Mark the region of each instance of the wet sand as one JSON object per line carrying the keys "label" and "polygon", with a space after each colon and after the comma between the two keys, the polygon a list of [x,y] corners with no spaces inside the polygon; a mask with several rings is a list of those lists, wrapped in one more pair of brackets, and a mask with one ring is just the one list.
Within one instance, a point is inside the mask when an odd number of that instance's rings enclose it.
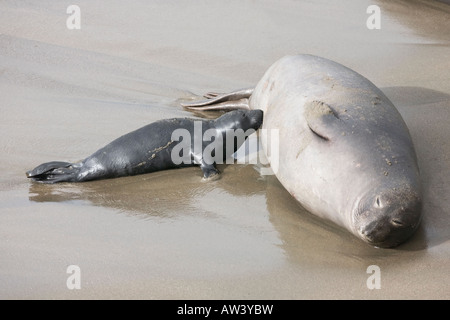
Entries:
{"label": "wet sand", "polygon": [[[374,1],[381,9],[381,30],[369,30],[366,26],[368,1],[350,1],[344,6],[334,1],[311,2],[307,1],[185,1],[182,6],[166,1],[134,0],[126,3],[106,1],[76,1],[81,10],[81,30],[69,30],[66,26],[66,5],[58,2],[20,3],[4,0],[0,5],[0,152],[0,299],[412,299],[450,299],[450,224],[450,78],[450,6],[442,1]],[[282,56],[297,53],[316,54],[339,62],[366,76],[382,89],[398,108],[408,125],[416,147],[424,186],[424,219],[418,231],[407,243],[394,249],[378,249],[365,244],[347,232],[314,217],[299,206],[273,176],[259,176],[257,164],[220,166],[224,176],[218,181],[202,182],[200,168],[188,168],[132,177],[76,184],[41,185],[27,181],[24,172],[41,163],[53,160],[70,161],[80,160],[121,135],[158,119],[189,116],[194,117],[215,116],[187,112],[179,106],[180,99],[191,99],[207,91],[226,91],[255,85],[269,66]],[[81,289],[69,290],[66,285],[68,265],[78,265],[81,271]],[[370,290],[366,284],[370,264],[380,266],[382,288]]]}

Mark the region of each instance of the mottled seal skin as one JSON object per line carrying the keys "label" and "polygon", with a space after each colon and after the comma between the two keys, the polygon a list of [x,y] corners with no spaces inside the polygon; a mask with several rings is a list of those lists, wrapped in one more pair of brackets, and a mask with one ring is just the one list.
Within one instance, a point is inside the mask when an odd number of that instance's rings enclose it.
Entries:
{"label": "mottled seal skin", "polygon": [[[120,137],[78,163],[73,163],[56,161],[45,163],[26,173],[27,177],[35,181],[47,183],[66,182],[78,182],[135,175],[170,169],[200,165],[205,179],[211,179],[219,174],[214,161],[205,161],[203,151],[212,142],[204,140],[204,135],[207,130],[217,138],[215,146],[222,149],[223,161],[238,149],[245,139],[233,139],[233,148],[227,147],[227,130],[239,130],[246,131],[250,129],[257,130],[261,125],[264,113],[260,110],[237,110],[226,114],[214,120],[204,120],[184,118],[176,118],[157,121]],[[173,161],[172,152],[178,144],[183,142],[181,137],[178,141],[172,141],[172,134],[178,129],[186,129],[191,139],[188,161],[180,163]],[[201,147],[201,150],[195,150],[197,145]]]}
{"label": "mottled seal skin", "polygon": [[[422,197],[418,164],[413,144],[407,127],[401,116],[389,99],[370,81],[356,72],[340,64],[321,57],[303,54],[281,58],[270,67],[254,89],[246,89],[227,94],[208,93],[204,96],[209,99],[197,103],[185,104],[187,108],[208,110],[241,108],[260,109],[264,111],[263,129],[279,129],[279,165],[276,176],[286,189],[310,212],[344,227],[366,242],[379,247],[394,247],[408,239],[418,227],[421,219]],[[262,142],[265,152],[274,149],[263,136]]]}

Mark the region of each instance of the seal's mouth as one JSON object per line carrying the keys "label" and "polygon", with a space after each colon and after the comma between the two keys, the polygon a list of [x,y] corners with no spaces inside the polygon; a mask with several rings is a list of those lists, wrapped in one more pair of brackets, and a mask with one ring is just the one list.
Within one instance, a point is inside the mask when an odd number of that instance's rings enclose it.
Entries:
{"label": "seal's mouth", "polygon": [[390,248],[395,247],[399,245],[404,242],[413,235],[419,224],[408,225],[400,224],[397,222],[392,221],[390,222],[379,222],[377,226],[367,226],[369,227],[359,229],[358,231],[360,238],[371,245],[378,247],[386,248]]}

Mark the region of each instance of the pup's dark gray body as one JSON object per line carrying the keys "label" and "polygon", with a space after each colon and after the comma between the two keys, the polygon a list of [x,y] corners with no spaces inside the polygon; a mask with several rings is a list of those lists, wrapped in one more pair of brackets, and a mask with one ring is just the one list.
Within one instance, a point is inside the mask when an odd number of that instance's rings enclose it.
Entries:
{"label": "pup's dark gray body", "polygon": [[[231,113],[227,113],[215,120],[203,120],[184,118],[177,118],[157,121],[120,137],[80,162],[74,163],[55,161],[42,164],[34,169],[27,172],[27,177],[31,178],[36,181],[48,183],[63,182],[78,182],[141,174],[170,169],[197,165],[201,167],[205,178],[211,178],[219,173],[213,162],[203,159],[203,150],[212,141],[203,141],[203,135],[208,130],[221,139],[217,140],[223,143],[223,161],[234,152],[240,146],[235,144],[233,150],[226,149],[226,130],[234,130],[241,129],[245,132],[249,129],[257,130],[262,122],[262,110],[238,110]],[[184,143],[181,138],[176,141],[172,140],[174,131],[182,129],[187,130],[192,140],[187,144],[193,148],[189,149],[188,162],[174,161],[172,152],[180,143]],[[200,150],[193,150],[200,140]]]}
{"label": "pup's dark gray body", "polygon": [[261,131],[263,148],[279,157],[276,175],[285,188],[307,209],[312,213],[341,225],[365,241],[377,246],[388,247],[396,246],[404,241],[416,230],[421,218],[421,192],[418,166],[414,147],[407,127],[398,111],[385,95],[368,79],[341,64],[322,58],[310,55],[296,55],[282,58],[270,67],[254,89],[241,90],[228,94],[210,93],[204,96],[209,100],[184,106],[195,109],[228,109],[239,108],[260,109],[264,111],[263,129],[279,129],[279,146],[267,144],[264,135],[267,131]]}

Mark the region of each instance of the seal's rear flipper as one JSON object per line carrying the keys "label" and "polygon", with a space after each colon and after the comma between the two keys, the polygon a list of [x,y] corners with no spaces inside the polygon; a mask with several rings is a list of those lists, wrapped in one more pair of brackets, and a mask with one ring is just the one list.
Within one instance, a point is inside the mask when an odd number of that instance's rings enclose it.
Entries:
{"label": "seal's rear flipper", "polygon": [[182,103],[181,105],[185,108],[193,110],[226,110],[245,109],[249,109],[249,98],[253,92],[253,88],[249,89],[244,89],[225,94],[219,93],[213,93],[211,92],[204,95],[207,100],[191,103]]}
{"label": "seal's rear flipper", "polygon": [[26,176],[31,179],[38,182],[47,183],[51,183],[64,182],[75,181],[80,171],[80,166],[71,163],[58,161],[53,161],[46,163],[42,164],[30,171],[26,172]]}

